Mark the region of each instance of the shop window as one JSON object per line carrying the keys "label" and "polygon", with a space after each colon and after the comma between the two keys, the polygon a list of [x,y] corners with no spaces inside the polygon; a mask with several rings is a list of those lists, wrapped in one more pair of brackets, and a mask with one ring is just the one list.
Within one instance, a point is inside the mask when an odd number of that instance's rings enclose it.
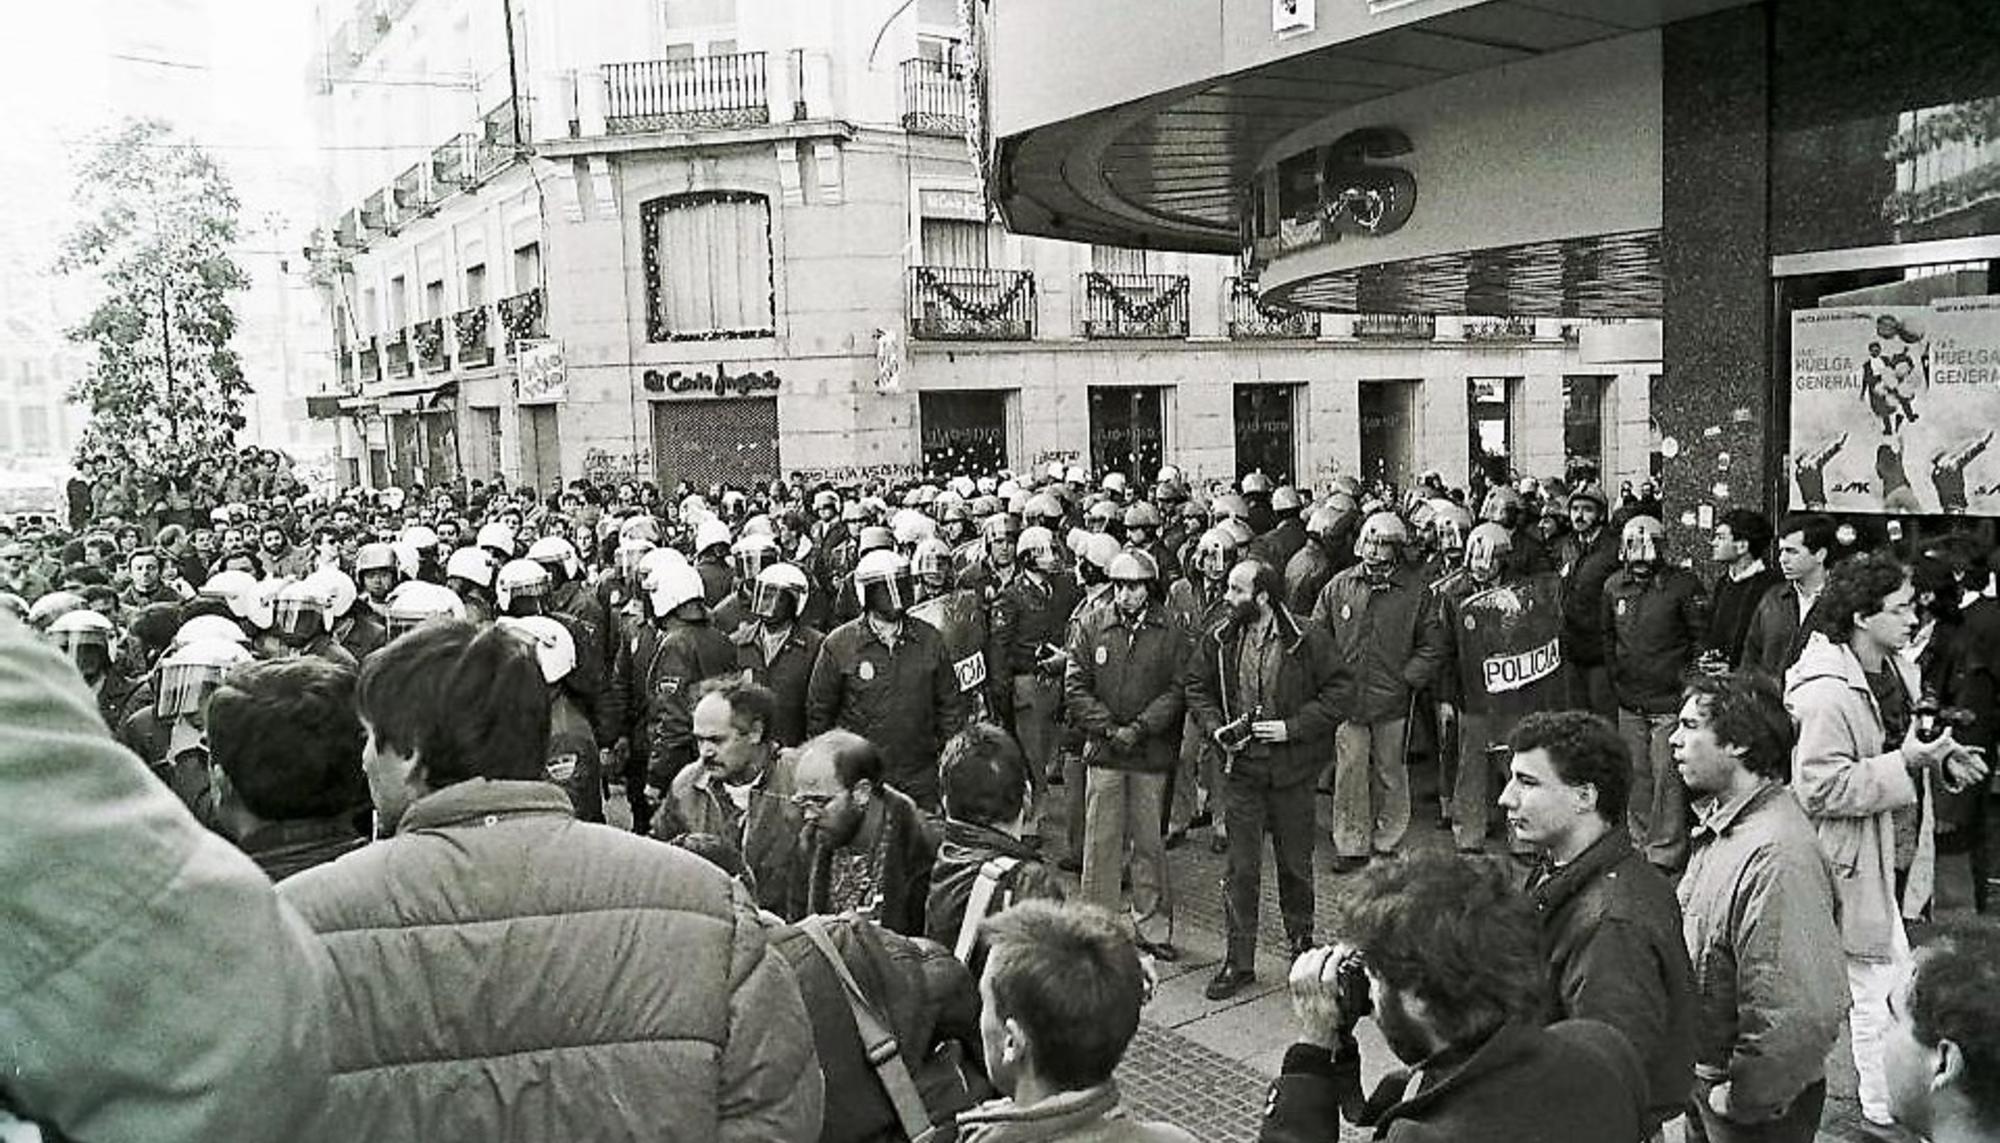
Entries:
{"label": "shop window", "polygon": [[1563,382],[1565,476],[1572,484],[1583,478],[1583,473],[1590,473],[1588,478],[1601,483],[1605,469],[1606,397],[1612,378],[1601,376],[1565,376]]}
{"label": "shop window", "polygon": [[1416,380],[1361,381],[1359,388],[1359,434],[1361,478],[1364,482],[1398,488],[1410,487],[1413,478],[1417,432],[1418,395],[1423,382]]}
{"label": "shop window", "polygon": [[478,451],[477,455],[482,458],[482,471],[473,474],[489,480],[503,471],[500,410],[496,408],[473,408],[472,413]]}
{"label": "shop window", "polygon": [[1489,488],[1513,480],[1513,451],[1518,445],[1516,408],[1519,397],[1519,378],[1474,378],[1468,379],[1469,471]]}
{"label": "shop window", "polygon": [[561,451],[558,407],[553,405],[527,405],[518,407],[518,422],[520,458],[518,466],[521,478],[535,488],[545,489],[561,479]]}
{"label": "shop window", "polygon": [[1007,466],[1007,394],[999,391],[926,391],[919,394],[919,406],[923,460],[926,472],[937,478],[987,475]]}
{"label": "shop window", "polygon": [[1238,478],[1251,472],[1261,472],[1275,483],[1295,483],[1298,386],[1282,384],[1247,384],[1234,386],[1234,420],[1236,471]]}
{"label": "shop window", "polygon": [[774,336],[775,301],[769,202],[763,195],[740,192],[705,192],[654,199],[641,206],[650,340],[661,341]]}
{"label": "shop window", "polygon": [[1164,404],[1161,389],[1149,387],[1091,387],[1088,391],[1090,459],[1092,469],[1098,473],[1123,472],[1135,483],[1149,482],[1164,462]]}

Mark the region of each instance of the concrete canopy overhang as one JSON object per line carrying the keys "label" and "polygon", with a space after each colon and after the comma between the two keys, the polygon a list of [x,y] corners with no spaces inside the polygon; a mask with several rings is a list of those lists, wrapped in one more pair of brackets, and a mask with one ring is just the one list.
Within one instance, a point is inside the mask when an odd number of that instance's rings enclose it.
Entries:
{"label": "concrete canopy overhang", "polygon": [[[1002,215],[1016,232],[1113,245],[1217,254],[1241,254],[1248,188],[1254,176],[1275,166],[1290,141],[1351,109],[1474,74],[1505,69],[1746,3],[1750,0],[1418,0],[1401,4],[1319,0],[1316,31],[1283,41],[1271,33],[1267,6],[1227,0],[1103,0],[1084,7],[1064,0],[998,0],[992,16],[990,102],[996,143],[991,190]],[[1484,303],[1455,297],[1439,283],[1476,279],[1483,266],[1524,267],[1560,283],[1606,260],[1639,288],[1513,311],[1597,314],[1657,313],[1658,238],[1622,225],[1591,235],[1568,235],[1555,246],[1524,241],[1481,251],[1472,244],[1406,259],[1382,250],[1379,273],[1355,266],[1321,268],[1319,285],[1295,280],[1266,291],[1267,301],[1319,310],[1367,304],[1371,293],[1439,312],[1501,312]],[[1632,261],[1651,249],[1650,267]],[[1415,276],[1398,283],[1399,265]]]}

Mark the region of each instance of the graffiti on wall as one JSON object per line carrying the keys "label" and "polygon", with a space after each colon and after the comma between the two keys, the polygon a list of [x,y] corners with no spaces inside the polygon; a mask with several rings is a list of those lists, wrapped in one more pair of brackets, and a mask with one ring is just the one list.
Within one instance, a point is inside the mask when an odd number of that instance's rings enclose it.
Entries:
{"label": "graffiti on wall", "polygon": [[583,460],[583,478],[593,483],[612,483],[651,479],[653,472],[651,449],[643,447],[608,448],[592,447],[586,451]]}

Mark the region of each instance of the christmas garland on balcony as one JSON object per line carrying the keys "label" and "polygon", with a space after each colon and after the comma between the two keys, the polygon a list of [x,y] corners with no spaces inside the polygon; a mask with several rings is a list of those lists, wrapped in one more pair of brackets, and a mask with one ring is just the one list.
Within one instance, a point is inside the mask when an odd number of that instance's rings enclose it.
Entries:
{"label": "christmas garland on balcony", "polygon": [[434,362],[442,359],[444,346],[443,324],[441,319],[432,319],[417,324],[411,328],[411,336],[420,357],[427,362]]}
{"label": "christmas garland on balcony", "polygon": [[1135,324],[1150,325],[1171,306],[1185,298],[1189,288],[1189,279],[1184,276],[1177,278],[1174,284],[1159,292],[1148,302],[1136,305],[1126,298],[1123,290],[1107,276],[1095,271],[1088,271],[1085,276],[1090,293],[1108,296],[1115,311],[1120,317]]}
{"label": "christmas garland on balcony", "polygon": [[482,346],[486,338],[488,316],[485,308],[481,306],[460,311],[453,316],[453,322],[457,344],[461,351]]}
{"label": "christmas garland on balcony", "polygon": [[511,340],[516,341],[532,336],[542,314],[542,291],[538,288],[498,301],[498,307],[501,320]]}
{"label": "christmas garland on balcony", "polygon": [[936,272],[929,268],[919,267],[916,272],[918,283],[941,299],[959,316],[980,321],[991,321],[1006,316],[1032,279],[1032,275],[1025,273],[1016,274],[1013,284],[991,304],[981,304],[965,298],[944,282]]}

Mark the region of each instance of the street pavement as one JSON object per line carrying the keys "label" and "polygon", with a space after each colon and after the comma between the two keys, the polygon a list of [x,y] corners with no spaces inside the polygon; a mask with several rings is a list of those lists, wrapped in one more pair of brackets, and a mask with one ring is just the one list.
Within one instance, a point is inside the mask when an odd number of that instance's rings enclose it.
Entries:
{"label": "street pavement", "polygon": [[[1289,965],[1275,893],[1275,872],[1267,850],[1264,861],[1256,983],[1224,1002],[1207,1001],[1203,991],[1225,954],[1222,895],[1225,857],[1209,852],[1209,832],[1202,829],[1169,853],[1170,880],[1175,894],[1175,941],[1182,954],[1177,963],[1157,965],[1158,986],[1116,1078],[1133,1115],[1172,1122],[1208,1143],[1245,1143],[1255,1140],[1270,1080],[1277,1075],[1296,1030],[1285,986]],[[1859,1115],[1848,1045],[1844,1034],[1828,1057],[1830,1095],[1818,1143],[1916,1142],[1914,1135],[1873,1133]],[[1319,798],[1320,844],[1315,854],[1318,936],[1329,941],[1328,918],[1354,876],[1334,873],[1326,831],[1331,825],[1330,799]],[[1438,827],[1434,786],[1426,767],[1412,766],[1414,817],[1405,850],[1444,850],[1452,846],[1451,834]],[[1355,1031],[1362,1050],[1364,1086],[1371,1086],[1395,1061],[1372,1022],[1364,1019]],[[614,825],[627,826],[630,819],[621,794],[606,801]],[[1370,1131],[1342,1124],[1338,1138],[1343,1143],[1371,1139]],[[1679,1122],[1667,1127],[1666,1143],[1683,1143]],[[1940,892],[1947,904],[1969,898],[1969,883],[1963,892]],[[1061,828],[1051,828],[1050,837],[1062,838]],[[1077,879],[1067,875],[1073,894]]]}

